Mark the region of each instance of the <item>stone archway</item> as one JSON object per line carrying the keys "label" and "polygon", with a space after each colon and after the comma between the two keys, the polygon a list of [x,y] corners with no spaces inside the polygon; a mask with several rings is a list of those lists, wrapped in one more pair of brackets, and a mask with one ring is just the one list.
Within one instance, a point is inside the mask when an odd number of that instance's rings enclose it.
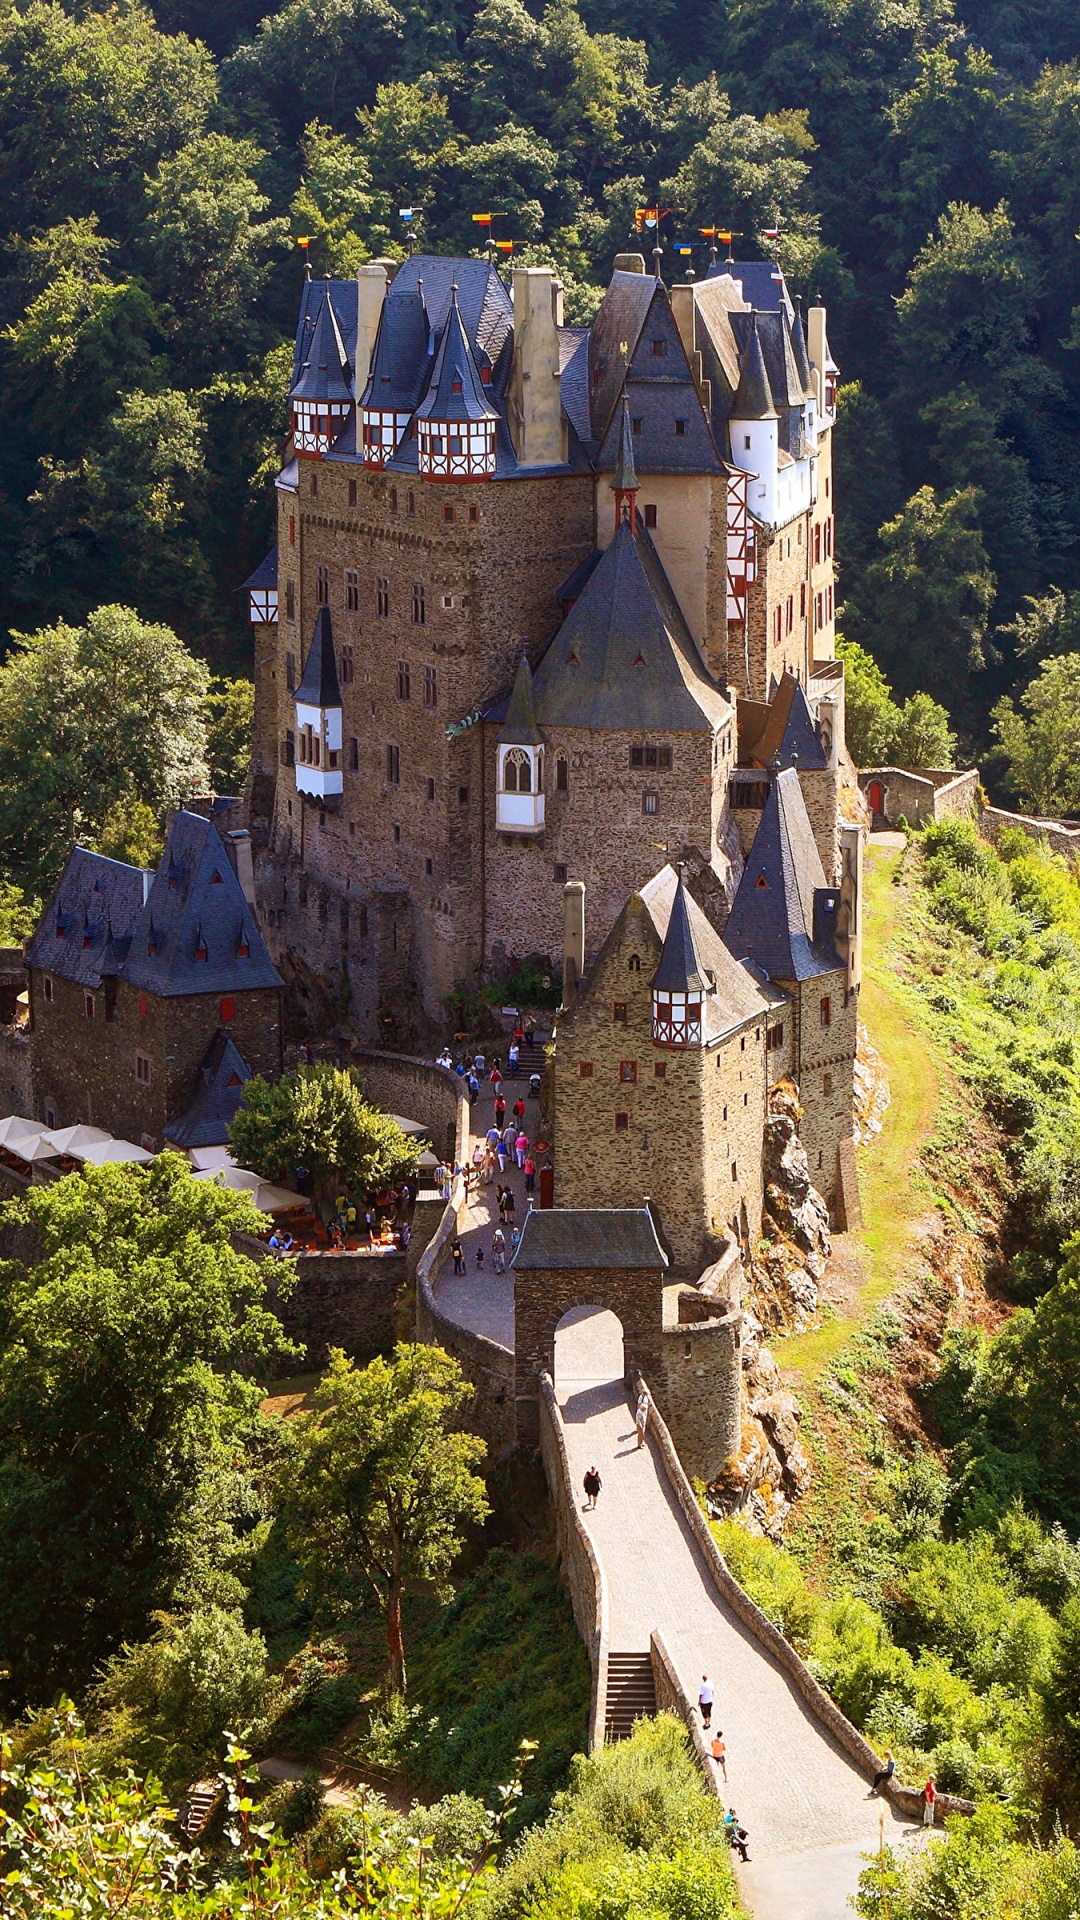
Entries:
{"label": "stone archway", "polygon": [[625,1373],[624,1336],[622,1323],[614,1312],[601,1306],[578,1305],[565,1312],[554,1330],[553,1379],[557,1396],[561,1403],[569,1393],[582,1388],[615,1381],[621,1383]]}

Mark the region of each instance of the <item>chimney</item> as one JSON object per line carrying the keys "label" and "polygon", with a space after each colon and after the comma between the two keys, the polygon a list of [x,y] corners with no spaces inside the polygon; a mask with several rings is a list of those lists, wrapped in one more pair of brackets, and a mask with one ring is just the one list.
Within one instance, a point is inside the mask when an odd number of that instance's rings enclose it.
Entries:
{"label": "chimney", "polygon": [[826,334],[826,309],[818,300],[809,310],[807,316],[807,348],[816,393],[818,412],[822,413],[825,409],[825,379],[828,362],[828,346]]}
{"label": "chimney", "polygon": [[584,972],[585,956],[585,884],[580,881],[568,881],[564,887],[563,924],[563,1007],[569,1009],[575,998]]}
{"label": "chimney", "polygon": [[245,898],[254,912],[256,904],[251,836],[247,829],[229,831],[225,844]]}
{"label": "chimney", "polygon": [[566,457],[565,434],[562,420],[560,352],[555,316],[555,287],[550,267],[516,267],[513,274],[514,348],[508,395],[508,413],[519,465],[529,467],[563,464]]}
{"label": "chimney", "polygon": [[614,271],[629,272],[644,275],[646,270],[644,255],[640,253],[628,252],[617,254],[614,261]]}
{"label": "chimney", "polygon": [[[359,407],[367,384],[374,345],[385,297],[393,263],[380,259],[360,265],[357,272],[357,327],[354,388],[357,407]],[[361,446],[361,437],[358,431],[357,446]]]}

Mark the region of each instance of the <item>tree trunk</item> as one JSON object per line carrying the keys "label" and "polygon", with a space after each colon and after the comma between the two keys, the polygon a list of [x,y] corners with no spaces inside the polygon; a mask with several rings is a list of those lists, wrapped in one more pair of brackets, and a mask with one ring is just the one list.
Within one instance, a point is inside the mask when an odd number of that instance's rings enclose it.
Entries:
{"label": "tree trunk", "polygon": [[395,1573],[390,1576],[387,1601],[387,1645],[391,1693],[400,1696],[404,1696],[406,1679],[401,1620],[402,1583],[399,1575]]}

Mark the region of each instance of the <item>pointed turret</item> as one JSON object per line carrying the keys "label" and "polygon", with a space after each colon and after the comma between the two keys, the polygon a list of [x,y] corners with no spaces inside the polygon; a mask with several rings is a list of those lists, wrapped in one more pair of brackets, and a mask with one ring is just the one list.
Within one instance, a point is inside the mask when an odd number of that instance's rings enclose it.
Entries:
{"label": "pointed turret", "polygon": [[794,317],[791,323],[790,332],[793,354],[799,377],[802,383],[804,399],[810,400],[816,396],[803,327],[800,296],[796,296],[794,304]]}
{"label": "pointed turret", "polygon": [[331,447],[352,408],[353,392],[349,360],[332,301],[330,287],[326,284],[307,347],[291,391],[294,444],[298,453],[321,454]]}
{"label": "pointed turret", "polygon": [[461,316],[455,286],[446,323],[427,394],[417,410],[419,473],[436,478],[481,478],[495,473],[495,439],[496,411],[487,401]]}
{"label": "pointed turret", "polygon": [[319,609],[312,641],[301,682],[294,695],[297,706],[302,704],[319,709],[341,708],[342,702],[333,641],[330,609],[324,606]]}
{"label": "pointed turret", "polygon": [[661,1045],[683,1047],[700,1045],[702,1037],[702,998],[710,990],[711,982],[699,959],[689,912],[685,884],[680,872],[658,967],[651,983],[654,1043]]}
{"label": "pointed turret", "polygon": [[526,656],[522,654],[515,677],[505,722],[498,735],[499,744],[505,746],[539,746],[543,739],[536,718],[533,694],[533,676]]}
{"label": "pointed turret", "polygon": [[342,731],[342,701],[334,648],[329,607],[323,606],[319,611],[301,682],[294,693],[297,727],[297,760],[295,772],[297,790],[324,800],[343,794],[343,780],[341,765]]}
{"label": "pointed turret", "polygon": [[731,420],[742,422],[777,418],[757,328],[757,316],[755,311],[751,316],[750,330],[740,361],[740,379],[731,407]]}
{"label": "pointed turret", "polygon": [[610,484],[615,496],[615,516],[616,528],[621,524],[624,508],[628,509],[628,515],[631,532],[636,528],[636,500],[639,484],[635,466],[632,425],[628,397],[624,394],[623,398],[615,469]]}

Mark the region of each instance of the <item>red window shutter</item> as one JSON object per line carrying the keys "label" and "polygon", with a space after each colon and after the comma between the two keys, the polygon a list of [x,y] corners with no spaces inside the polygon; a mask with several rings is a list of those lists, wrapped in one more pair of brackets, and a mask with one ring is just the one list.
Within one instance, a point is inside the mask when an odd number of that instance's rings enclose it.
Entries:
{"label": "red window shutter", "polygon": [[220,1006],[220,1018],[223,1023],[233,1022],[235,1015],[235,1005],[233,996],[226,996],[221,999]]}

